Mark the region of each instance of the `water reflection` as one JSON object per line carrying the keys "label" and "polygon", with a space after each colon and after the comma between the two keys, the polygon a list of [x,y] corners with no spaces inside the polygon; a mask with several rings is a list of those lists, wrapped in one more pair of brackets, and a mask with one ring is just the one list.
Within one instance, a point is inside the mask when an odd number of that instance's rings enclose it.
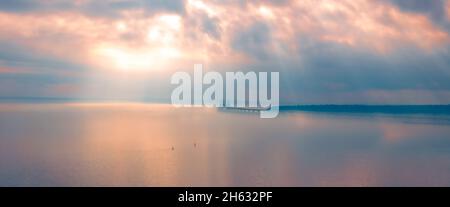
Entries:
{"label": "water reflection", "polygon": [[277,119],[260,119],[258,114],[236,113],[225,113],[209,108],[174,108],[168,105],[119,104],[41,104],[9,105],[3,104],[0,108],[0,186],[255,186],[414,186],[418,185],[437,186],[450,186],[450,126],[444,117],[408,115],[400,116],[335,114],[300,112],[283,112]]}

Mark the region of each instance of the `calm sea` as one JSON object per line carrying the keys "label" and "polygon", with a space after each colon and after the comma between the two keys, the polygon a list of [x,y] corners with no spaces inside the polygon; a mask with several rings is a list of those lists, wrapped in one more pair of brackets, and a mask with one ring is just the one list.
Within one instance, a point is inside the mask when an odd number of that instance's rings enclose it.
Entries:
{"label": "calm sea", "polygon": [[175,108],[170,105],[122,103],[76,104],[63,103],[53,104],[6,104],[0,104],[0,186],[450,186],[450,115],[404,114],[324,113],[316,112],[282,111],[276,119],[260,119],[257,113],[219,111],[213,108]]}

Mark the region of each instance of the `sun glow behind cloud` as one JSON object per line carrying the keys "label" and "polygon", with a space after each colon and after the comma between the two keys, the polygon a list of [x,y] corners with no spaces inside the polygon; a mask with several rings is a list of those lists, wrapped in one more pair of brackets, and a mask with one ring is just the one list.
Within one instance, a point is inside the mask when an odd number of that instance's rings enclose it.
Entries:
{"label": "sun glow behind cloud", "polygon": [[[289,78],[285,83],[296,89],[302,87],[296,79],[312,75],[307,79],[312,81],[309,87],[315,90],[348,90],[341,93],[367,94],[371,91],[382,91],[392,97],[406,90],[413,91],[419,86],[422,92],[437,86],[443,95],[448,89],[439,77],[447,77],[446,64],[442,63],[449,45],[448,25],[438,23],[450,20],[448,1],[443,6],[444,20],[437,21],[428,11],[423,13],[403,9],[389,1],[352,0],[334,1],[321,0],[285,1],[212,1],[192,0],[167,2],[132,0],[82,1],[69,1],[59,4],[46,1],[31,1],[27,8],[0,6],[0,43],[7,43],[0,52],[0,68],[8,68],[8,74],[23,71],[50,70],[49,76],[55,76],[51,88],[60,88],[57,84],[74,86],[62,88],[82,88],[89,84],[95,85],[100,81],[92,77],[122,76],[126,73],[136,78],[145,72],[155,79],[165,78],[175,70],[191,70],[194,63],[202,63],[212,70],[239,70],[243,69],[264,70],[276,65],[270,70],[284,70]],[[381,78],[387,70],[416,79],[404,87],[399,80],[398,86],[388,90],[368,84],[369,80],[361,80],[365,74],[379,75],[381,82],[389,80]],[[423,66],[431,76],[424,83],[422,71],[409,71],[408,61],[398,58],[414,54],[413,60],[427,57],[438,53],[432,61],[428,61],[433,67]],[[366,68],[355,63],[355,59],[347,60],[337,56],[345,54],[362,55],[368,58],[378,58],[384,65],[378,69]],[[3,91],[20,94],[24,89],[2,81]],[[336,81],[341,73],[354,65],[359,65],[344,78]],[[63,82],[70,77],[84,80],[76,83]],[[25,57],[9,47],[24,48]],[[390,64],[398,63],[397,70],[384,69]],[[355,92],[350,90],[365,85],[364,91]],[[66,71],[64,67],[84,69]],[[44,94],[57,94],[49,89]],[[335,78],[324,80],[322,76]],[[14,55],[21,56],[14,60]]]}
{"label": "sun glow behind cloud", "polygon": [[108,64],[104,65],[105,68],[109,67],[115,69],[130,71],[137,70],[137,71],[148,70],[153,70],[162,69],[172,58],[176,58],[180,56],[180,52],[175,49],[171,48],[161,48],[155,51],[128,51],[124,49],[120,49],[112,47],[106,47],[95,50],[99,55],[100,59],[109,60]]}
{"label": "sun glow behind cloud", "polygon": [[[134,46],[136,45],[119,47],[118,44],[102,44],[93,50],[93,55],[98,56],[99,64],[102,68],[109,68],[129,71],[160,70],[168,66],[169,63],[182,57],[182,53],[178,47],[178,34],[181,30],[181,17],[177,15],[159,15],[148,27],[148,31],[142,45]],[[130,30],[126,22],[121,21],[116,24],[116,29],[126,34]]]}
{"label": "sun glow behind cloud", "polygon": [[[111,64],[112,68],[131,68],[135,66],[146,66],[155,64],[155,59],[162,61],[166,59],[176,60],[181,57],[195,60],[199,57],[218,60],[226,56],[229,62],[240,61],[239,59],[228,59],[240,53],[232,45],[236,35],[257,23],[268,25],[271,35],[264,44],[274,51],[282,44],[288,47],[292,46],[294,51],[286,51],[287,54],[300,52],[295,49],[297,38],[307,35],[320,41],[328,41],[355,47],[369,47],[384,52],[402,44],[411,44],[427,50],[448,41],[448,34],[432,24],[425,16],[418,14],[404,13],[387,4],[376,4],[372,1],[344,1],[340,3],[328,1],[295,1],[280,5],[267,3],[263,4],[218,4],[196,0],[189,0],[186,4],[185,14],[159,13],[150,16],[139,9],[123,10],[120,18],[112,18],[88,16],[71,11],[37,14],[18,14],[0,13],[0,22],[3,38],[11,38],[28,41],[31,46],[47,52],[54,50],[58,54],[74,56],[74,51],[83,56],[87,54],[109,57],[113,60],[106,60],[104,64]],[[53,40],[62,38],[67,41],[63,44],[50,44]],[[70,51],[67,47],[70,42],[80,43],[71,46]],[[253,54],[243,54],[250,58]],[[87,49],[95,52],[85,53]]]}

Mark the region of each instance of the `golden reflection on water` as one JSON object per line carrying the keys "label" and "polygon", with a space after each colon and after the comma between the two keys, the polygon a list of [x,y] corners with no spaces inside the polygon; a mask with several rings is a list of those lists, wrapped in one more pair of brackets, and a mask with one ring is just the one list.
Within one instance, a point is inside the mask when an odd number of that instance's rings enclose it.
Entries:
{"label": "golden reflection on water", "polygon": [[[124,111],[119,109],[123,106],[117,106],[110,109],[115,112],[109,112],[99,115],[89,116],[83,120],[83,134],[80,148],[86,159],[95,158],[97,163],[101,166],[91,166],[87,170],[95,172],[102,171],[108,171],[109,175],[105,177],[105,183],[122,184],[132,183],[136,185],[167,185],[171,186],[196,184],[201,185],[207,185],[217,180],[217,185],[225,185],[227,180],[227,162],[221,158],[228,158],[223,148],[212,152],[209,148],[210,142],[215,141],[207,138],[211,135],[207,129],[201,129],[207,120],[198,120],[194,112],[184,111],[180,113],[179,109],[173,109],[162,106],[151,107],[143,106],[137,111]],[[207,109],[197,113],[209,113]],[[227,143],[215,143],[225,147]],[[214,166],[215,172],[210,168]]]}
{"label": "golden reflection on water", "polygon": [[118,104],[111,103],[91,104],[0,104],[0,186],[197,186],[363,186],[450,185],[449,123],[411,123],[412,118],[388,118],[376,116],[340,116],[310,113],[283,113],[276,119],[259,119],[257,114],[235,113],[222,112],[212,108],[175,108],[169,105],[124,103]]}

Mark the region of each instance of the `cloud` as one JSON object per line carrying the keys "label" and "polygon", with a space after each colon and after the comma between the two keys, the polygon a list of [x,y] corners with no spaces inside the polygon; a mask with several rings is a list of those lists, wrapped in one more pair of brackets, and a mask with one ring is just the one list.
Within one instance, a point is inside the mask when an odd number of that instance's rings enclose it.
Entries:
{"label": "cloud", "polygon": [[53,11],[63,9],[67,9],[72,8],[73,4],[68,1],[50,1],[52,2],[44,1],[39,1],[19,0],[4,0],[0,2],[0,9],[1,11],[12,12],[20,12],[18,13],[25,12],[47,11]]}
{"label": "cloud", "polygon": [[402,10],[404,11],[422,13],[427,15],[433,19],[434,21],[438,21],[445,20],[446,12],[446,1],[444,0],[434,0],[430,1],[416,0],[403,1],[399,0],[388,0]]}
{"label": "cloud", "polygon": [[220,39],[221,34],[221,30],[219,24],[219,19],[215,18],[211,18],[205,15],[202,18],[201,26],[203,31],[215,39]]}
{"label": "cloud", "polygon": [[0,65],[9,67],[30,68],[34,68],[35,71],[48,69],[65,70],[75,70],[79,71],[86,68],[86,66],[74,63],[69,60],[65,60],[58,57],[52,57],[51,55],[39,53],[38,51],[33,51],[26,47],[13,43],[0,41]]}
{"label": "cloud", "polygon": [[238,32],[233,38],[231,45],[232,48],[239,52],[243,52],[257,59],[263,59],[267,58],[272,54],[268,45],[269,45],[271,41],[271,31],[267,25],[261,22],[257,22],[253,24],[253,25]]}
{"label": "cloud", "polygon": [[391,3],[401,9],[402,11],[419,13],[428,16],[435,24],[443,27],[448,31],[450,31],[450,22],[448,18],[449,12],[446,8],[449,1],[443,0],[434,0],[430,1],[416,0],[405,1],[397,0],[389,0]]}
{"label": "cloud", "polygon": [[[145,91],[146,96],[165,97],[160,91],[166,91],[170,97],[170,84],[163,81],[176,69],[190,71],[193,63],[202,63],[211,70],[240,70],[281,71],[283,102],[375,102],[378,96],[384,102],[418,101],[445,102],[450,90],[450,51],[448,19],[449,3],[444,1],[401,1],[393,0],[377,1],[363,0],[357,1],[347,0],[337,1],[315,0],[293,1],[289,0],[271,1],[212,1],[190,0],[183,1],[141,0],[117,0],[95,1],[89,0],[67,1],[6,1],[0,1],[0,75],[2,84],[27,81],[33,87],[54,88],[41,93],[48,94],[66,91],[68,96],[76,89],[89,91],[91,97],[121,93],[140,94]],[[25,94],[25,87],[6,87],[3,94]],[[115,85],[121,81],[129,83],[140,91],[122,90]],[[139,84],[121,80],[126,77],[133,79],[140,78]],[[413,91],[420,91],[418,98],[412,95]]]}
{"label": "cloud", "polygon": [[95,16],[105,16],[109,17],[120,16],[123,12],[131,10],[143,10],[147,14],[152,15],[156,13],[166,12],[173,13],[184,14],[184,1],[182,0],[167,1],[161,0],[120,0],[116,1],[112,0],[107,0],[105,1],[89,1],[78,6],[80,10],[84,11],[88,14]]}
{"label": "cloud", "polygon": [[67,0],[52,0],[48,1],[44,0],[37,0],[33,1],[27,0],[4,0],[0,2],[0,11],[16,13],[28,13],[37,12],[41,13],[46,12],[77,12],[89,15],[103,17],[120,17],[122,13],[131,10],[142,10],[151,15],[155,13],[163,12],[184,13],[184,1],[182,0],[167,1],[161,0],[106,0],[102,1],[88,0],[81,0],[77,1]]}
{"label": "cloud", "polygon": [[357,103],[366,104],[370,103],[383,104],[410,104],[419,103],[424,104],[449,103],[450,81],[449,61],[450,51],[449,47],[437,49],[432,52],[424,51],[416,47],[404,47],[393,50],[387,55],[363,48],[350,47],[334,42],[321,42],[309,37],[304,37],[298,39],[299,54],[276,60],[260,61],[245,68],[249,70],[280,71],[281,97],[282,104],[297,104],[301,103],[316,104],[331,103],[338,104],[352,104]]}

